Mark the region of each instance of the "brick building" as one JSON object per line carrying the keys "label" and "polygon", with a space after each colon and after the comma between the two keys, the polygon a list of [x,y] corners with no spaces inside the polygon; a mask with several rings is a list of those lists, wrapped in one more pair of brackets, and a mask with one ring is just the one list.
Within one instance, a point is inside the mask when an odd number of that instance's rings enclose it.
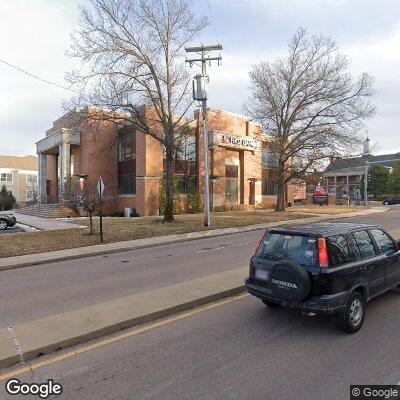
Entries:
{"label": "brick building", "polygon": [[38,160],[36,156],[25,156],[21,157],[17,156],[0,156],[0,188],[5,186],[8,191],[11,191],[16,199],[17,203],[22,204],[34,200],[36,197],[38,190]]}
{"label": "brick building", "polygon": [[[160,143],[149,135],[143,133],[133,125],[102,122],[95,130],[89,123],[85,129],[75,130],[70,122],[74,119],[71,113],[62,117],[53,123],[53,127],[46,132],[46,137],[36,143],[39,160],[39,189],[42,196],[49,202],[60,202],[60,188],[62,183],[79,176],[84,176],[89,184],[94,184],[101,175],[106,187],[106,192],[118,198],[114,207],[116,211],[121,211],[126,207],[131,207],[141,215],[155,215],[159,207],[159,197],[165,171],[164,149]],[[273,206],[276,202],[276,179],[273,169],[268,167],[268,153],[267,138],[263,133],[259,124],[255,123],[245,116],[214,109],[209,109],[210,174],[211,182],[212,203],[214,210],[233,209],[248,209],[256,205]],[[197,111],[191,124],[190,134],[182,140],[182,145],[176,155],[175,174],[177,192],[181,195],[183,208],[185,207],[187,195],[193,188],[203,192],[204,166],[202,120],[201,116]],[[286,202],[294,202],[293,186],[286,187]]]}

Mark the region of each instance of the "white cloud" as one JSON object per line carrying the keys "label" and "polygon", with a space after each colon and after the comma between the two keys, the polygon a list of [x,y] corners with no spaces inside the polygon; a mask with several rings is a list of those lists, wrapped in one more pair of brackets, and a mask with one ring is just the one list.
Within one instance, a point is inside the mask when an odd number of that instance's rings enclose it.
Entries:
{"label": "white cloud", "polygon": [[[355,74],[365,71],[375,76],[376,80],[378,115],[368,126],[371,137],[379,141],[384,152],[400,148],[400,135],[398,130],[400,115],[400,73],[400,28],[399,24],[400,2],[396,0],[246,0],[239,1],[225,0],[210,0],[217,33],[224,46],[222,67],[213,66],[210,70],[210,106],[241,113],[243,100],[247,95],[248,75],[251,65],[262,60],[274,60],[286,50],[288,38],[299,25],[307,26],[310,32],[328,34],[338,42],[351,61],[351,67]],[[70,42],[70,33],[75,29],[78,16],[77,4],[87,0],[0,0],[0,58],[26,69],[35,74],[51,81],[63,83],[64,73],[76,67],[76,61],[64,56]],[[61,100],[70,96],[69,92],[42,83],[0,63],[0,154],[15,154],[22,155],[35,152],[34,142],[42,137],[53,121],[61,115]],[[193,3],[199,13],[208,14],[207,3],[201,1]],[[211,28],[202,36],[203,43],[211,43],[216,40]]]}
{"label": "white cloud", "polygon": [[[29,2],[25,0],[1,0],[0,5],[0,58],[47,80],[63,84],[65,72],[73,67],[76,62],[65,56],[65,52],[68,47],[70,33],[74,27],[77,16],[77,5],[75,1],[61,0],[54,1],[36,0]],[[40,139],[53,120],[60,115],[62,98],[70,96],[68,91],[40,82],[4,64],[0,63],[0,131],[0,154],[31,154],[35,152],[34,141]],[[7,141],[7,146],[3,145],[10,136],[12,141]]]}

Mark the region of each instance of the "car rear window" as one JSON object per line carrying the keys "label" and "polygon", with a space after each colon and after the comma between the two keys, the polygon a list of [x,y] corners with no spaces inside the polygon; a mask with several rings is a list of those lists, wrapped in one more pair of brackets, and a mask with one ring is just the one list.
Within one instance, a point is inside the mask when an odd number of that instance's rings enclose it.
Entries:
{"label": "car rear window", "polygon": [[351,245],[349,241],[349,237],[346,235],[335,235],[327,239],[328,245],[329,263],[331,267],[337,267],[345,264],[351,262],[353,257]]}
{"label": "car rear window", "polygon": [[256,254],[258,256],[273,261],[291,261],[307,267],[312,267],[316,265],[318,253],[315,238],[308,236],[269,232],[266,235]]}

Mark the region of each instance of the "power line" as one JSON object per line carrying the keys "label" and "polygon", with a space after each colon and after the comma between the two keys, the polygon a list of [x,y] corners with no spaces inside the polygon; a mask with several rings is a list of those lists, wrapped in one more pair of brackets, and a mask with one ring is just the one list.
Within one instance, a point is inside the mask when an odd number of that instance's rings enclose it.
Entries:
{"label": "power line", "polygon": [[23,69],[8,62],[1,59],[0,58],[0,62],[25,74],[40,81],[51,85],[56,86],[65,90],[67,90],[71,91],[75,93],[79,93],[69,87],[66,87],[62,85],[55,83],[39,77]]}
{"label": "power line", "polygon": [[206,0],[208,7],[209,12],[212,25],[215,37],[218,43],[220,42],[217,34],[215,25],[213,17],[212,10],[210,5],[210,1],[208,0]]}

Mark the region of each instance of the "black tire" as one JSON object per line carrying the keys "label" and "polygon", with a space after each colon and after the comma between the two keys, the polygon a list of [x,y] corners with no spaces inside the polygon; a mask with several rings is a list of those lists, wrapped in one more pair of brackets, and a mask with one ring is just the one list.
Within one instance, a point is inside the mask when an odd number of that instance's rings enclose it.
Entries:
{"label": "black tire", "polygon": [[342,330],[348,333],[354,333],[358,331],[362,326],[364,321],[365,315],[365,302],[364,298],[360,292],[354,291],[350,296],[345,309],[340,313],[339,318],[339,323]]}
{"label": "black tire", "polygon": [[389,205],[388,201],[384,201],[383,204],[385,205]]}
{"label": "black tire", "polygon": [[265,299],[260,300],[267,306],[271,308],[276,308],[281,306],[281,305],[270,301]]}
{"label": "black tire", "polygon": [[7,220],[3,219],[0,219],[0,230],[6,230],[8,228],[8,224]]}

